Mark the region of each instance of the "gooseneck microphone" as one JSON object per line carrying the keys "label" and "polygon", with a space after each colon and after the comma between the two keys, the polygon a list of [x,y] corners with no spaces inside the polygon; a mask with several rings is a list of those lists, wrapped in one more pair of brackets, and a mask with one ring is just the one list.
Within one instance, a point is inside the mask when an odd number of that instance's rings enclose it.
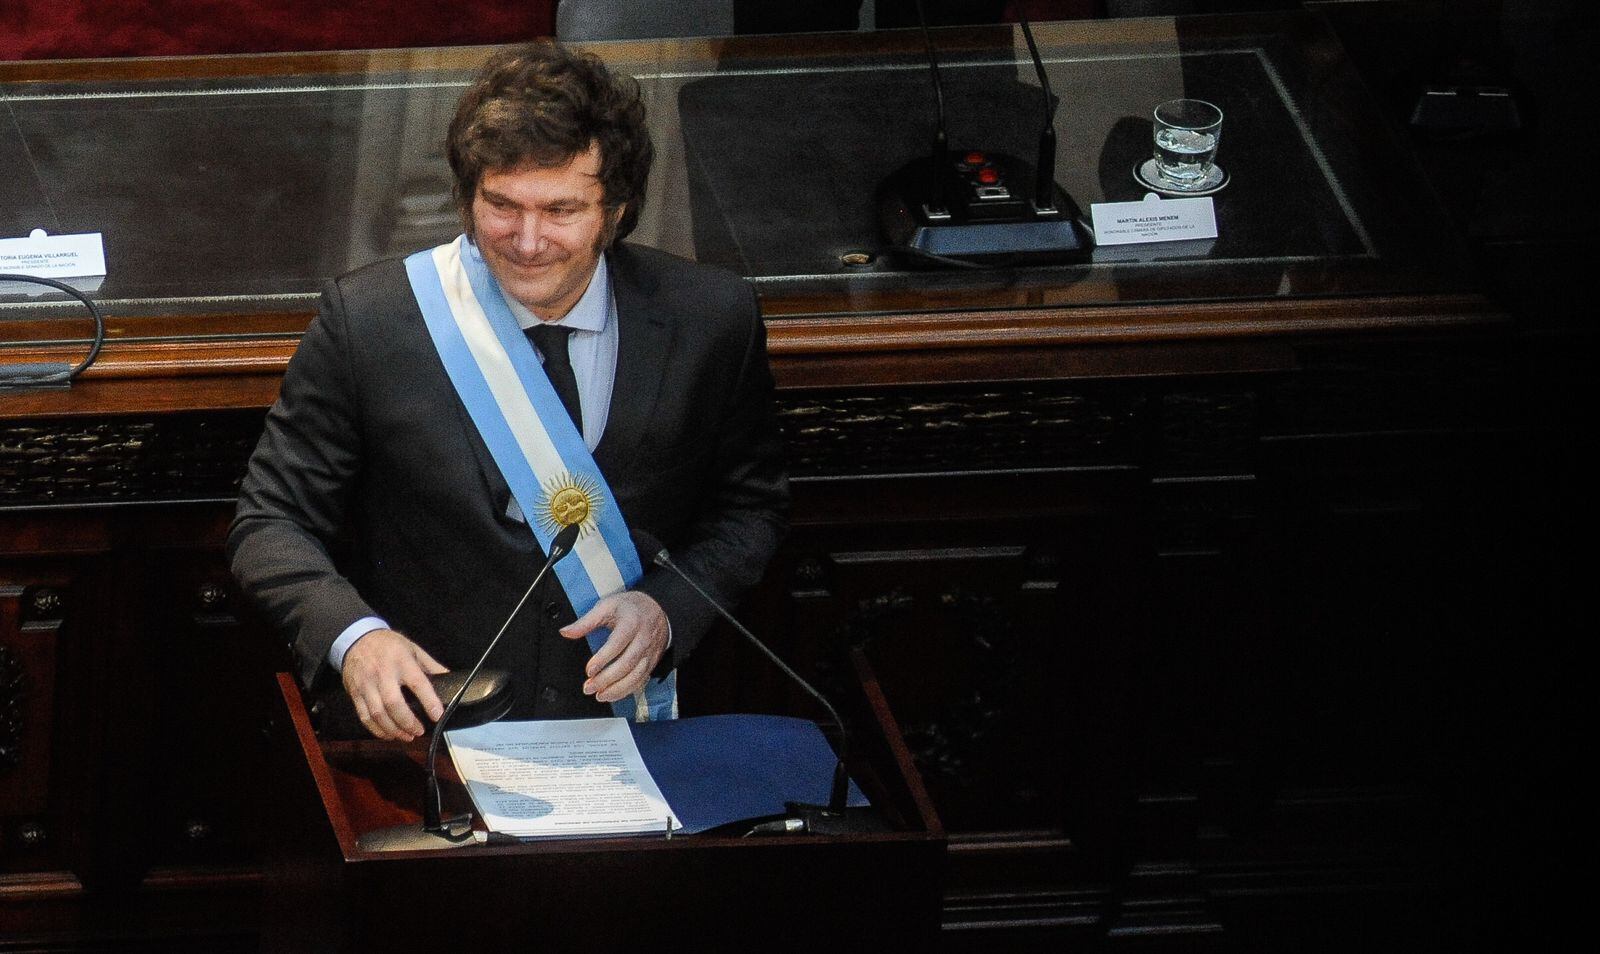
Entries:
{"label": "gooseneck microphone", "polygon": [[1055,96],[1045,69],[1028,19],[1023,15],[1020,23],[1039,82],[1043,98],[1043,121],[1035,166],[1035,176],[1033,205],[1036,215],[1056,212],[1054,172],[1056,153],[1056,135],[1054,125],[1056,111],[1059,101]]}
{"label": "gooseneck microphone", "polygon": [[1043,120],[1035,163],[976,143],[951,151],[946,118],[946,97],[937,53],[921,2],[915,5],[929,67],[935,109],[933,145],[930,155],[912,159],[878,183],[876,198],[885,252],[899,258],[905,267],[934,265],[975,268],[1082,262],[1092,246],[1092,238],[1073,199],[1055,181],[1056,148],[1055,115],[1059,102],[1054,95],[1029,21],[1021,17],[1022,30],[1041,88]]}
{"label": "gooseneck microphone", "polygon": [[[580,524],[574,523],[564,527],[552,541],[546,561],[473,667],[459,683],[440,717],[432,729],[426,764],[427,769],[423,805],[423,820],[420,828],[414,825],[396,826],[367,833],[358,839],[357,848],[370,851],[422,850],[452,847],[474,842],[468,815],[446,820],[442,818],[441,792],[438,780],[437,754],[445,729],[485,663],[527,601],[553,566],[572,551],[581,530]],[[509,707],[509,692],[505,706],[485,705],[489,712],[473,724],[482,724],[499,718]],[[455,674],[447,673],[435,678],[435,687],[440,689],[442,680]]]}
{"label": "gooseneck microphone", "polygon": [[948,220],[949,212],[945,200],[945,169],[949,155],[944,93],[939,71],[939,65],[921,0],[916,0],[916,9],[927,56],[930,64],[936,111],[936,128],[930,155],[928,186],[928,201],[923,211],[930,219]]}
{"label": "gooseneck microphone", "polygon": [[847,808],[849,779],[846,764],[848,749],[848,730],[832,703],[790,667],[692,578],[673,562],[666,548],[648,531],[634,529],[631,535],[641,554],[647,556],[655,565],[672,571],[687,583],[698,595],[777,667],[816,700],[827,712],[838,729],[838,756],[827,807],[788,803],[789,812],[800,816],[801,828],[758,826],[764,831],[774,833],[801,831],[816,833],[843,833],[848,831],[881,830],[883,826],[874,813],[853,812]]}

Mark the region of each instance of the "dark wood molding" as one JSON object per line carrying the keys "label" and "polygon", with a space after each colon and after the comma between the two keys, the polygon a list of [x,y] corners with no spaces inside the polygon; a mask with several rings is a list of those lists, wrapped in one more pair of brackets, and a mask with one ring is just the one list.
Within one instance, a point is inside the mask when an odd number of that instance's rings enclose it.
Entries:
{"label": "dark wood molding", "polygon": [[[1221,373],[1289,369],[1294,360],[1284,341],[1328,336],[1420,334],[1490,328],[1507,321],[1504,314],[1478,295],[1312,299],[944,312],[767,319],[769,350],[780,389]],[[110,338],[97,364],[71,389],[0,392],[0,415],[10,418],[267,407],[276,398],[277,382],[294,351],[310,313],[256,316],[246,325],[272,329],[268,337],[247,332],[221,339],[195,340],[198,319],[174,319],[161,329],[179,338]],[[11,361],[69,361],[81,354],[81,344],[6,347],[4,354]]]}
{"label": "dark wood molding", "polygon": [[1504,315],[1478,295],[1314,299],[1284,299],[1062,308],[1043,307],[1004,311],[964,311],[768,320],[769,351],[777,361],[792,356],[1015,347],[1085,346],[1135,343],[1152,344],[1199,340],[1443,330],[1488,325],[1504,320]]}

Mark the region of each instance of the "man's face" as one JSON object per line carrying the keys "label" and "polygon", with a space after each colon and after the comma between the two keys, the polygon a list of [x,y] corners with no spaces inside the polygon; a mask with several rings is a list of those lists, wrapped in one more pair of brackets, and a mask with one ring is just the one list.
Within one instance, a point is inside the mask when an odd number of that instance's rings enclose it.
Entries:
{"label": "man's face", "polygon": [[600,158],[598,147],[593,145],[564,166],[543,168],[532,165],[483,172],[471,208],[476,243],[503,290],[544,321],[561,319],[582,297],[622,208],[607,210],[603,204],[603,189],[599,180]]}

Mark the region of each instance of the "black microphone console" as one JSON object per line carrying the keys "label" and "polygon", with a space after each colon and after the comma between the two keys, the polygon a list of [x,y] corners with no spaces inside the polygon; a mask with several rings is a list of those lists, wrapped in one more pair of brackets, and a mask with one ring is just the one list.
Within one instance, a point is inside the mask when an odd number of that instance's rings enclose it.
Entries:
{"label": "black microphone console", "polygon": [[950,150],[936,171],[931,157],[918,157],[885,180],[879,196],[880,222],[890,248],[982,264],[1056,262],[1085,257],[1093,244],[1080,221],[1081,211],[1071,197],[1052,181],[1053,203],[1041,209],[1031,191],[1037,178],[1034,166],[1025,160],[1002,153],[979,150]]}
{"label": "black microphone console", "polygon": [[932,264],[972,268],[1084,261],[1094,244],[1078,206],[1055,180],[1056,142],[1054,119],[1057,103],[1027,18],[1020,21],[1041,89],[1042,120],[1037,159],[1033,164],[1006,154],[979,149],[951,150],[948,145],[943,88],[936,52],[920,0],[916,7],[928,58],[935,103],[935,127],[932,147],[926,156],[909,162],[883,181],[878,194],[880,225],[888,253],[906,259],[905,265]]}

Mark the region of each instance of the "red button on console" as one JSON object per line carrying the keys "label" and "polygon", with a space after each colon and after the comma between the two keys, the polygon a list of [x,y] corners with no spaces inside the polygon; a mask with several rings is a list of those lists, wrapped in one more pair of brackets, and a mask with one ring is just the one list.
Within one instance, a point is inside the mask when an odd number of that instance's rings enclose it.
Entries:
{"label": "red button on console", "polygon": [[967,154],[965,158],[965,162],[970,165],[976,166],[980,166],[986,163],[986,157],[982,152],[976,151],[972,151]]}
{"label": "red button on console", "polygon": [[997,182],[999,178],[998,172],[991,168],[985,168],[978,171],[978,177],[979,181],[985,184],[993,184]]}

